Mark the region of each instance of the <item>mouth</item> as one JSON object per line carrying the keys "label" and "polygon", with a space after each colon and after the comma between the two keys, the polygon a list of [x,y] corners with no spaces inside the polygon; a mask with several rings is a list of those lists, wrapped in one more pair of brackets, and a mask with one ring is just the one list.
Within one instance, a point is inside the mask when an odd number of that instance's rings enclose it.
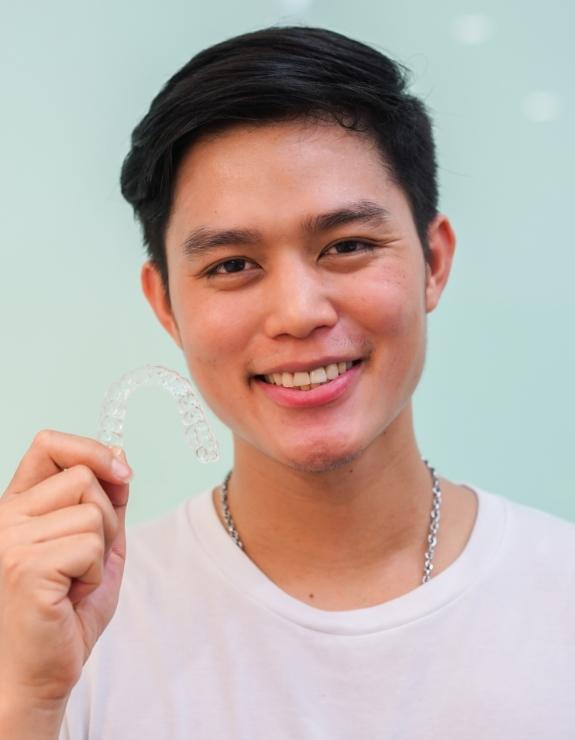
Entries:
{"label": "mouth", "polygon": [[355,367],[363,362],[363,358],[359,358],[351,361],[336,363],[311,371],[290,373],[289,372],[279,373],[274,373],[271,375],[258,375],[252,376],[257,380],[269,385],[296,391],[308,392],[322,385],[328,385],[349,372]]}

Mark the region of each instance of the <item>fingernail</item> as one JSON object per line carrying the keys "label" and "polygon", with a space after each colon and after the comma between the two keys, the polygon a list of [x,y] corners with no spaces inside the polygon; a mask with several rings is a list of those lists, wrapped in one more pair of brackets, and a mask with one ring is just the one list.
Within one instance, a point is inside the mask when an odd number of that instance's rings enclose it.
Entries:
{"label": "fingernail", "polygon": [[115,458],[112,461],[111,467],[114,475],[123,480],[128,480],[132,478],[133,474],[132,470],[130,469],[128,465]]}
{"label": "fingernail", "polygon": [[121,447],[111,447],[109,448],[114,456],[112,460],[112,471],[119,479],[128,481],[134,474],[126,459],[126,454]]}
{"label": "fingernail", "polygon": [[123,480],[129,480],[133,475],[131,468],[127,465],[125,454],[121,447],[110,447],[111,451],[114,456],[112,460],[111,467],[114,474],[116,476]]}

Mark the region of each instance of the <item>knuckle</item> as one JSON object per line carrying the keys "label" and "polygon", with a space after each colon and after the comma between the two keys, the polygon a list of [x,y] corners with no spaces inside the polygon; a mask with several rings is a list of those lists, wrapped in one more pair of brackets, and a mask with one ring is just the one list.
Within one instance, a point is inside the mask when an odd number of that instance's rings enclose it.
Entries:
{"label": "knuckle", "polygon": [[83,504],[85,515],[88,525],[91,529],[95,529],[99,531],[102,529],[103,521],[103,517],[101,508],[96,503],[88,502]]}
{"label": "knuckle", "polygon": [[105,550],[105,545],[103,537],[99,534],[91,532],[85,535],[85,539],[87,546],[92,554],[93,558],[98,561],[104,558]]}
{"label": "knuckle", "polygon": [[32,445],[39,447],[44,448],[48,447],[53,439],[55,434],[54,430],[48,428],[44,428],[36,433],[33,439]]}
{"label": "knuckle", "polygon": [[90,486],[95,480],[95,476],[93,472],[87,465],[83,464],[77,464],[68,470],[72,470],[79,484],[80,484],[86,487]]}
{"label": "knuckle", "polygon": [[26,561],[24,549],[22,546],[13,545],[4,549],[0,555],[0,567],[2,574],[2,580],[9,585],[14,585],[20,580],[25,568]]}

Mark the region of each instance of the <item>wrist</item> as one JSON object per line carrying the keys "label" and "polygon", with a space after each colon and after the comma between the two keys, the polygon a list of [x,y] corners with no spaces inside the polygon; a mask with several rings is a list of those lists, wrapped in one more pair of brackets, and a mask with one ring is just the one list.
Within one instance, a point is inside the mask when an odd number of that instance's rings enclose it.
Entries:
{"label": "wrist", "polygon": [[5,695],[0,698],[0,738],[10,738],[10,740],[58,740],[60,729],[63,721],[67,698],[59,701],[26,700],[21,697],[12,697]]}

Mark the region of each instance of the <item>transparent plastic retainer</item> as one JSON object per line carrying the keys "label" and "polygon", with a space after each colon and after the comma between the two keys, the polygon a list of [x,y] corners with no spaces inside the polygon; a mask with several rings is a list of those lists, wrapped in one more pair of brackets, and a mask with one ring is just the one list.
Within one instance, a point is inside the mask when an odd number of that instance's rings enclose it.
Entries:
{"label": "transparent plastic retainer", "polygon": [[159,365],[147,365],[126,373],[110,386],[102,403],[98,430],[98,440],[106,445],[123,448],[123,437],[128,397],[140,387],[158,385],[170,392],[176,401],[185,432],[185,437],[188,444],[194,451],[197,458],[203,463],[216,462],[220,457],[218,443],[210,428],[190,381],[179,373]]}

